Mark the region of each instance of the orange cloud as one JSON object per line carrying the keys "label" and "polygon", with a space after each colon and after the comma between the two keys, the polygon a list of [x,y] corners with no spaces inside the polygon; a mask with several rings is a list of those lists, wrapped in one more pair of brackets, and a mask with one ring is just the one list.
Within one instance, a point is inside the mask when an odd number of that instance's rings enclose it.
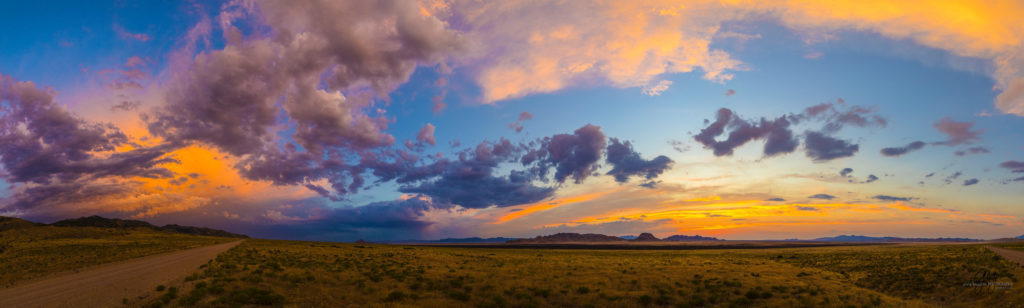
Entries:
{"label": "orange cloud", "polygon": [[500,224],[529,215],[536,212],[548,210],[566,205],[591,201],[609,194],[615,193],[623,190],[622,188],[604,191],[580,195],[569,197],[561,198],[549,201],[543,201],[520,206],[521,210],[509,213],[496,219],[490,224]]}

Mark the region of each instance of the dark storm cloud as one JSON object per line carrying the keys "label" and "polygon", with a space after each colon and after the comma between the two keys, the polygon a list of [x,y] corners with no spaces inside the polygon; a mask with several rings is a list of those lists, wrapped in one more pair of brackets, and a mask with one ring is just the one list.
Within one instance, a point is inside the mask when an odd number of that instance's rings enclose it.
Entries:
{"label": "dark storm cloud", "polygon": [[884,148],[880,151],[882,155],[890,157],[897,157],[905,154],[911,152],[919,150],[925,147],[926,143],[919,141],[914,141],[902,147],[896,147]]}
{"label": "dark storm cloud", "polygon": [[963,144],[969,144],[980,139],[980,136],[985,130],[971,130],[974,124],[973,122],[957,122],[948,117],[946,117],[933,124],[933,127],[948,136],[948,141],[936,142],[932,144],[940,145],[955,146]]}
{"label": "dark storm cloud", "polygon": [[812,131],[805,132],[805,148],[807,156],[815,161],[825,161],[852,156],[859,150],[859,145],[852,144],[847,141],[833,138],[818,132]]}
{"label": "dark storm cloud", "polygon": [[979,147],[971,147],[967,149],[955,152],[956,157],[957,156],[965,156],[971,154],[987,154],[992,152],[987,148],[978,146]]}
{"label": "dark storm cloud", "polygon": [[554,178],[557,182],[561,183],[571,176],[576,183],[580,183],[597,169],[597,162],[601,157],[606,144],[606,137],[598,126],[588,124],[578,129],[572,134],[559,134],[537,141],[541,145],[523,156],[522,163],[526,165],[537,162],[536,172],[539,177],[544,178],[551,167],[555,169]]}
{"label": "dark storm cloud", "polygon": [[818,199],[831,200],[837,197],[831,195],[825,194],[816,194],[808,197],[808,198],[814,199]]}
{"label": "dark storm cloud", "polygon": [[22,209],[44,206],[60,206],[70,204],[87,204],[102,197],[131,195],[137,188],[137,183],[122,180],[131,177],[162,178],[174,178],[176,174],[159,165],[179,162],[166,154],[175,149],[177,145],[167,144],[150,147],[140,147],[126,152],[113,152],[118,146],[130,145],[127,136],[111,124],[89,122],[74,115],[56,102],[52,91],[37,88],[34,83],[17,81],[8,76],[0,75],[0,156],[0,163],[3,167],[2,177],[9,183],[17,185],[11,187],[12,194],[6,205]]}
{"label": "dark storm cloud", "polygon": [[[790,122],[785,116],[772,120],[762,118],[754,123],[738,117],[730,109],[720,108],[717,113],[715,121],[711,123],[698,134],[694,136],[695,140],[704,145],[705,148],[712,149],[715,156],[728,156],[733,154],[734,149],[748,142],[759,139],[765,139],[766,141],[763,152],[765,156],[771,156],[793,152],[797,146],[798,142],[789,128]],[[727,127],[730,131],[727,138],[721,141],[715,139],[724,133]]]}
{"label": "dark storm cloud", "polygon": [[961,185],[965,186],[969,186],[977,184],[980,182],[978,179],[974,178],[966,180],[965,180],[963,184]]}
{"label": "dark storm cloud", "polygon": [[610,138],[610,143],[607,148],[607,155],[606,162],[614,167],[606,174],[613,176],[617,182],[623,183],[628,181],[630,176],[640,176],[648,180],[654,179],[667,170],[671,168],[674,161],[663,155],[650,160],[643,159],[640,154],[633,150],[631,143],[627,141],[620,142],[617,138]]}
{"label": "dark storm cloud", "polygon": [[840,171],[840,176],[844,177],[848,177],[849,175],[853,173],[854,170],[851,168],[845,168]]}
{"label": "dark storm cloud", "polygon": [[1012,171],[1010,172],[1019,173],[1024,173],[1024,162],[1012,160],[1008,161],[1006,161],[1000,164],[999,166],[1003,168],[1009,169]]}
{"label": "dark storm cloud", "polygon": [[450,209],[451,205],[447,203],[438,203],[419,198],[410,198],[405,200],[376,202],[360,206],[347,207],[332,209],[325,215],[316,219],[316,223],[326,223],[354,228],[419,229],[430,225],[430,223],[420,220],[424,213],[436,209]]}
{"label": "dark storm cloud", "polygon": [[886,201],[900,201],[907,202],[915,199],[916,198],[908,197],[899,197],[884,195],[877,195],[871,198]]}

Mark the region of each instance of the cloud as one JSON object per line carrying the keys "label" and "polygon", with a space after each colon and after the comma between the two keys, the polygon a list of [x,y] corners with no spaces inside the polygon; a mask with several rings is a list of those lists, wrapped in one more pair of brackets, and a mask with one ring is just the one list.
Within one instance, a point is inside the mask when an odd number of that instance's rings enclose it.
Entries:
{"label": "cloud", "polygon": [[0,160],[5,172],[2,176],[9,182],[43,184],[73,182],[83,178],[122,177],[139,176],[153,178],[172,177],[172,172],[158,165],[177,162],[164,156],[175,147],[170,145],[115,152],[118,147],[130,144],[127,136],[112,124],[89,122],[73,114],[55,101],[54,92],[37,88],[34,83],[17,81],[8,76],[0,75],[0,100],[7,103],[0,105],[0,121],[5,127],[0,133]]}
{"label": "cloud", "polygon": [[651,87],[645,92],[649,94],[660,93],[658,85],[667,86],[660,77],[667,74],[701,71],[704,79],[719,82],[732,79],[731,71],[744,69],[742,64],[723,51],[711,48],[711,43],[721,24],[731,14],[708,14],[708,10],[718,10],[718,4],[691,3],[685,6],[638,2],[569,3],[483,2],[457,2],[437,13],[456,17],[466,30],[468,39],[480,43],[466,62],[478,70],[475,78],[483,91],[483,101],[488,103],[538,93],[547,93],[570,87],[599,83],[621,88]]}
{"label": "cloud", "polygon": [[949,176],[944,179],[944,182],[947,184],[951,184],[953,180],[957,179],[958,178],[962,175],[962,172],[958,171]]}
{"label": "cloud", "polygon": [[908,202],[917,198],[907,197],[899,197],[884,195],[876,195],[871,198],[886,201],[897,201]]}
{"label": "cloud", "polygon": [[840,171],[840,176],[844,177],[848,177],[849,175],[853,173],[854,170],[851,168],[845,168]]}
{"label": "cloud", "polygon": [[782,198],[770,198],[765,200],[766,201],[783,202],[786,200]]}
{"label": "cloud", "polygon": [[963,186],[969,186],[974,185],[979,183],[979,180],[975,178],[973,178],[964,181]]}
{"label": "cloud", "polygon": [[818,208],[807,206],[795,206],[796,209],[802,211],[818,211]]}
{"label": "cloud", "polygon": [[[720,108],[717,113],[715,121],[711,123],[698,134],[694,136],[695,140],[704,145],[705,148],[713,150],[714,156],[731,156],[735,148],[753,140],[766,139],[763,153],[766,157],[793,152],[798,144],[789,128],[790,122],[785,115],[770,121],[762,117],[759,122],[752,123],[735,116],[732,110],[725,108]],[[729,128],[728,139],[720,141],[715,139],[724,133]]]}
{"label": "cloud", "polygon": [[1024,162],[1020,161],[1010,160],[1011,161],[1006,161],[1000,164],[999,166],[1003,168],[1010,169],[1012,172],[1017,173],[1024,173]]}
{"label": "cloud", "polygon": [[736,94],[736,91],[732,89],[728,89],[725,93],[725,96],[731,96]]}
{"label": "cloud", "polygon": [[647,85],[642,88],[642,94],[650,96],[659,96],[663,92],[667,90],[674,82],[667,80],[661,80],[655,84]]}
{"label": "cloud", "polygon": [[416,139],[421,144],[425,143],[432,146],[436,145],[436,140],[434,136],[435,127],[432,124],[428,123],[417,133]]}
{"label": "cloud", "polygon": [[524,111],[525,112],[521,112],[517,119],[514,123],[509,124],[509,127],[516,131],[517,133],[521,132],[524,128],[523,123],[524,122],[533,118],[533,115],[529,113]]}
{"label": "cloud", "polygon": [[818,199],[831,200],[836,198],[836,197],[831,195],[825,194],[817,194],[807,197],[813,199]]}
{"label": "cloud", "polygon": [[969,122],[957,122],[948,117],[939,120],[932,126],[949,137],[947,141],[931,143],[937,145],[957,146],[963,144],[969,144],[980,139],[980,135],[985,131],[981,130],[972,131],[971,129],[975,123]]}
{"label": "cloud", "polygon": [[149,35],[142,33],[134,33],[130,32],[120,25],[115,23],[112,28],[119,38],[129,40],[133,40],[141,42],[146,42],[152,39]]}
{"label": "cloud", "polygon": [[535,172],[542,178],[546,176],[548,169],[555,168],[554,178],[557,182],[561,183],[571,176],[576,183],[580,183],[597,169],[597,162],[601,157],[606,144],[606,137],[598,126],[588,124],[576,130],[573,134],[559,134],[539,140],[540,146],[526,154],[522,159],[523,164],[539,163]]}
{"label": "cloud", "polygon": [[866,183],[871,183],[878,180],[879,178],[876,176],[872,174],[868,176],[868,178],[863,182]]}
{"label": "cloud", "polygon": [[956,156],[965,156],[971,154],[987,154],[992,152],[989,149],[984,147],[979,146],[977,147],[971,147],[965,150],[957,151],[955,153]]}
{"label": "cloud", "polygon": [[896,147],[884,148],[879,152],[883,155],[889,157],[897,157],[905,154],[911,152],[919,150],[925,147],[926,143],[919,141],[914,141],[902,147]]}
{"label": "cloud", "polygon": [[849,157],[855,154],[859,149],[858,145],[849,143],[848,141],[838,139],[827,136],[819,132],[811,131],[805,132],[805,148],[807,156],[815,161],[827,161],[839,158]]}
{"label": "cloud", "polygon": [[643,159],[640,154],[633,150],[631,143],[627,141],[620,142],[617,138],[610,138],[610,143],[607,147],[607,155],[606,162],[614,167],[606,174],[613,176],[617,182],[623,183],[628,181],[631,176],[640,176],[647,180],[651,180],[657,177],[665,171],[671,168],[674,161],[663,155],[650,160]]}

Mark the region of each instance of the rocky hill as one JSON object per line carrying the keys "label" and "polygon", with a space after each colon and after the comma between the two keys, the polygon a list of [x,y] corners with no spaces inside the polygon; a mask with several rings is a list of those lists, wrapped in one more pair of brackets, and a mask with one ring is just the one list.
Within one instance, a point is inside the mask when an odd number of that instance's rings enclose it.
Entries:
{"label": "rocky hill", "polygon": [[568,243],[591,242],[626,242],[627,240],[618,237],[599,234],[561,233],[544,236],[538,236],[534,238],[509,240],[505,243],[514,244],[543,243]]}
{"label": "rocky hill", "polygon": [[713,237],[705,237],[698,235],[688,236],[690,235],[673,235],[663,239],[663,241],[674,241],[678,242],[695,241],[724,241]]}
{"label": "rocky hill", "polygon": [[643,242],[660,241],[660,239],[659,239],[652,234],[650,233],[642,233],[634,239],[630,241]]}

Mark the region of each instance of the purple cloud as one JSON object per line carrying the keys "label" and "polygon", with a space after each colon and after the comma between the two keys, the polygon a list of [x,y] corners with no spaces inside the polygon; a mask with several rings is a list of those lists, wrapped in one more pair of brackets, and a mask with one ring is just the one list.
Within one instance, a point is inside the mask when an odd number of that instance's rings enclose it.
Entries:
{"label": "purple cloud", "polygon": [[935,142],[931,144],[940,145],[955,146],[963,144],[969,144],[980,139],[980,136],[985,130],[971,130],[974,124],[973,122],[957,122],[948,117],[941,119],[932,125],[933,127],[948,136],[948,140],[941,142]]}
{"label": "purple cloud", "polygon": [[897,157],[905,154],[911,152],[919,150],[925,147],[926,143],[919,141],[914,141],[902,147],[896,147],[884,148],[880,151],[882,155],[889,157]]}
{"label": "purple cloud", "polygon": [[633,150],[631,143],[627,141],[620,142],[617,138],[610,138],[610,143],[607,148],[607,156],[606,161],[614,167],[607,174],[613,176],[617,182],[623,183],[628,181],[630,176],[640,176],[647,180],[653,179],[657,177],[665,171],[671,168],[674,161],[663,155],[650,160],[643,159],[640,154]]}
{"label": "purple cloud", "polygon": [[839,158],[848,157],[854,155],[859,149],[859,145],[852,144],[847,141],[830,137],[818,132],[810,131],[805,133],[805,148],[807,156],[815,161],[827,161]]}

